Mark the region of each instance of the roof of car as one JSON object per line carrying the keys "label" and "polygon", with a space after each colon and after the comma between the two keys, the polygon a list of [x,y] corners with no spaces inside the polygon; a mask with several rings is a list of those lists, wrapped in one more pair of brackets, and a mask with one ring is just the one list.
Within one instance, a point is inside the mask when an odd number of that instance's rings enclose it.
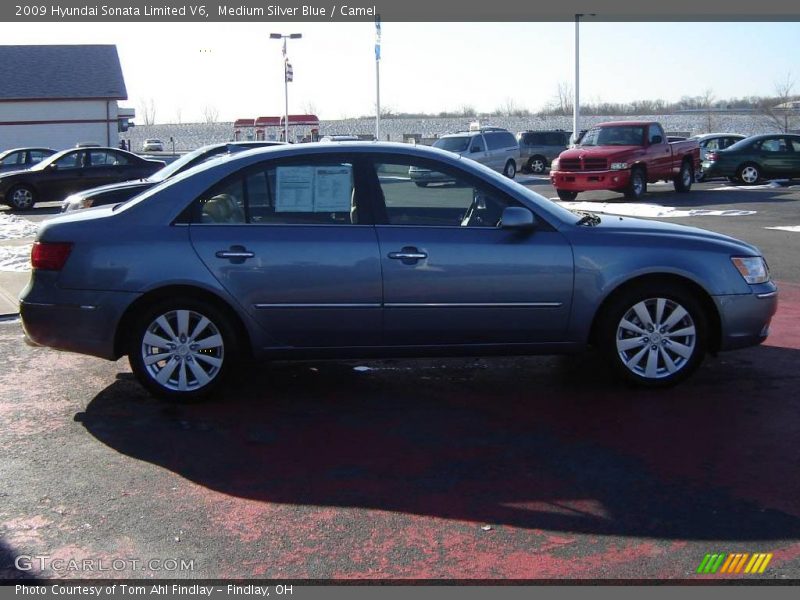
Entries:
{"label": "roof of car", "polygon": [[599,127],[622,126],[645,126],[653,124],[660,124],[656,121],[646,121],[633,120],[629,121],[615,121],[599,123],[592,126],[593,127]]}
{"label": "roof of car", "polygon": [[709,133],[705,134],[699,134],[691,137],[690,139],[696,139],[702,141],[702,140],[711,139],[719,137],[738,137],[743,138],[748,137],[742,134],[734,133]]}

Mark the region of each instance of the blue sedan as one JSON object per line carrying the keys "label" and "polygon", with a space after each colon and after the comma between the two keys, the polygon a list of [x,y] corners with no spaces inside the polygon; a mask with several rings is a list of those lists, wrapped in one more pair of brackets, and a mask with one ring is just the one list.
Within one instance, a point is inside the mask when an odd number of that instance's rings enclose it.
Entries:
{"label": "blue sedan", "polygon": [[[245,357],[278,358],[568,353],[596,345],[621,377],[644,386],[675,385],[697,368],[706,353],[759,344],[767,337],[778,294],[759,249],[739,240],[700,229],[643,220],[572,212],[479,164],[442,150],[399,144],[363,142],[289,146],[252,150],[196,167],[154,187],[126,204],[61,215],[43,224],[32,252],[32,280],[20,298],[24,332],[34,343],[115,360],[127,354],[136,378],[156,396],[183,401],[216,392]],[[439,181],[421,189],[408,174],[421,168],[442,174]]]}

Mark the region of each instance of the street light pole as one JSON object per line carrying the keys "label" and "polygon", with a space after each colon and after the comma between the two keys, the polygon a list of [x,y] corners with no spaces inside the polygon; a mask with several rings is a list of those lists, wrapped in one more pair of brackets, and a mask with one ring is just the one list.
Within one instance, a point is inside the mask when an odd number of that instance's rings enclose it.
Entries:
{"label": "street light pole", "polygon": [[288,143],[289,141],[289,123],[288,118],[289,114],[288,107],[288,93],[289,71],[288,73],[289,64],[287,54],[287,39],[298,39],[302,38],[302,34],[298,33],[294,33],[286,35],[279,33],[271,33],[269,37],[272,39],[282,39],[283,43],[282,52],[284,60],[284,80],[285,102],[284,125],[284,141]]}
{"label": "street light pole", "polygon": [[575,67],[574,90],[573,123],[573,143],[577,143],[578,136],[580,131],[579,127],[580,109],[580,96],[579,92],[580,86],[580,75],[579,60],[580,56],[579,41],[579,26],[580,18],[584,16],[597,16],[593,13],[586,14],[580,13],[574,14],[575,20]]}

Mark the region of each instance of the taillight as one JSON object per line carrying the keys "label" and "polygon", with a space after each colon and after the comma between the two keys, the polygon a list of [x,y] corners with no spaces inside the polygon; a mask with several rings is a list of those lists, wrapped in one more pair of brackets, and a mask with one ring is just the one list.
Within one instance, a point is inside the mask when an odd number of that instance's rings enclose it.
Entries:
{"label": "taillight", "polygon": [[31,256],[32,269],[60,271],[66,262],[70,254],[73,244],[66,242],[35,242],[32,249]]}
{"label": "taillight", "polygon": [[718,153],[714,152],[710,152],[706,154],[706,160],[710,162],[714,162],[714,161],[718,160],[719,156]]}

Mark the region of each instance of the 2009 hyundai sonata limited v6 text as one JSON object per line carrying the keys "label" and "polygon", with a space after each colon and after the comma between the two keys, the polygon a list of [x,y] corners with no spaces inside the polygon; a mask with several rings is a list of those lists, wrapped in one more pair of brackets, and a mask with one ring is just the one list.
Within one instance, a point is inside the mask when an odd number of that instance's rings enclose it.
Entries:
{"label": "2009 hyundai sonata limited v6 text", "polygon": [[[760,251],[746,242],[699,229],[635,219],[572,212],[477,163],[441,150],[398,144],[361,142],[276,147],[248,151],[190,169],[124,204],[62,215],[43,224],[32,252],[32,279],[20,298],[25,334],[35,343],[114,360],[127,353],[135,375],[156,396],[185,400],[212,392],[245,357],[285,358],[504,353],[568,353],[596,345],[623,378],[648,386],[670,385],[687,377],[708,353],[762,343],[777,305],[777,291]],[[440,182],[419,188],[408,175],[413,168],[441,172]]]}

